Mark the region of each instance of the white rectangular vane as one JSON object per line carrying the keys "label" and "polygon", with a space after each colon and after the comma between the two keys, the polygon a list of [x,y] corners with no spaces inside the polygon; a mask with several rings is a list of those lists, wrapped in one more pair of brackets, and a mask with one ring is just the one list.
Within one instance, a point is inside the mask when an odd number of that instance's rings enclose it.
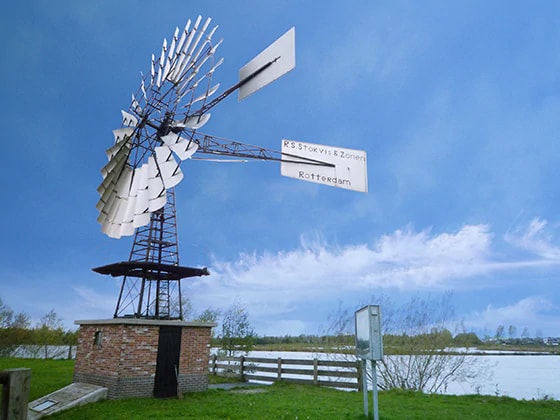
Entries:
{"label": "white rectangular vane", "polygon": [[367,159],[365,151],[307,143],[291,140],[282,140],[282,149],[281,174],[288,177],[360,192],[367,192]]}
{"label": "white rectangular vane", "polygon": [[[295,66],[295,29],[294,26],[267,48],[239,70],[239,81],[242,81],[256,72],[260,72],[240,87],[238,93],[238,100],[240,101],[260,89],[264,87],[288,72],[292,70]],[[269,67],[263,69],[264,65]]]}

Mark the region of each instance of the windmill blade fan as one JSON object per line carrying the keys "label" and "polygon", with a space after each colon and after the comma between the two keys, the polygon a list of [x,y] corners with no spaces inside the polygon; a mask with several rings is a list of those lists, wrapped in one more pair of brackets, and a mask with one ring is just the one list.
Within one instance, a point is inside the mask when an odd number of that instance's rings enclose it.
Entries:
{"label": "windmill blade fan", "polygon": [[[194,132],[208,122],[211,114],[203,112],[208,99],[219,89],[219,84],[211,85],[212,75],[224,60],[214,61],[214,53],[222,41],[212,44],[212,38],[218,26],[209,29],[211,21],[198,16],[194,23],[189,20],[183,30],[176,28],[170,41],[164,38],[160,54],[152,56],[149,75],[141,77],[140,88],[132,97],[128,111],[122,111],[122,127],[114,131],[115,142],[106,152],[108,161],[101,171],[103,179],[97,190],[100,196],[97,206],[99,213],[98,221],[102,226],[102,232],[111,237],[117,238],[134,234],[135,229],[149,223],[151,214],[165,206],[167,198],[166,190],[174,187],[184,178],[180,166],[181,161],[188,159],[197,151],[198,146],[193,140]],[[186,136],[178,135],[186,131]]]}

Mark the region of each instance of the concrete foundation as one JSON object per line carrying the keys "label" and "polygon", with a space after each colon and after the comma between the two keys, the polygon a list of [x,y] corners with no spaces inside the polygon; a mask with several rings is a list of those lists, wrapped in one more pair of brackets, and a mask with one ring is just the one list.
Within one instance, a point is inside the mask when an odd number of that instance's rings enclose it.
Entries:
{"label": "concrete foundation", "polygon": [[28,404],[28,420],[36,420],[49,415],[77,406],[99,401],[107,398],[107,388],[85,383],[74,383],[34,401]]}

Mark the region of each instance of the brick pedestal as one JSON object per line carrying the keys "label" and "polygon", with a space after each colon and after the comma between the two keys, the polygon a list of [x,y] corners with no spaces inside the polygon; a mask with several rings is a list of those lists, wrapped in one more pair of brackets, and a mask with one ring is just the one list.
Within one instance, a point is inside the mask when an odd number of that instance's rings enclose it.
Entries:
{"label": "brick pedestal", "polygon": [[217,324],[211,323],[118,318],[106,320],[75,321],[80,327],[78,333],[78,342],[74,375],[74,382],[83,382],[108,387],[108,398],[141,397],[152,397],[156,372],[160,326],[181,327],[180,352],[177,381],[179,393],[207,390],[207,378],[211,333],[211,328]]}

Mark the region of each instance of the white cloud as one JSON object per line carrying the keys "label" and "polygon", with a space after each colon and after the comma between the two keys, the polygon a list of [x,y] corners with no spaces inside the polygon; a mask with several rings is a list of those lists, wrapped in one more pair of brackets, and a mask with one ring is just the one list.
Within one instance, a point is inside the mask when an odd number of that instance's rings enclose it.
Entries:
{"label": "white cloud", "polygon": [[533,218],[525,229],[519,228],[509,232],[503,237],[508,243],[535,254],[545,259],[560,260],[560,247],[553,244],[553,235],[548,228],[548,221],[538,218]]}
{"label": "white cloud", "polygon": [[[379,237],[372,245],[360,244],[332,247],[321,240],[309,241],[302,238],[298,248],[290,251],[243,254],[235,261],[216,260],[211,266],[211,277],[193,280],[188,286],[188,292],[198,307],[226,307],[235,299],[239,299],[246,305],[253,319],[258,320],[266,331],[270,331],[274,325],[293,325],[293,319],[309,321],[312,311],[326,311],[337,299],[355,301],[357,296],[367,296],[388,289],[395,293],[408,293],[416,291],[436,291],[478,289],[490,287],[488,279],[499,273],[508,273],[557,263],[544,258],[515,260],[516,249],[498,260],[495,255],[494,235],[487,224],[466,225],[453,232],[434,233],[427,229],[418,232],[410,226]],[[529,300],[512,309],[512,313],[523,308],[527,314],[537,308],[537,302],[544,309],[546,301]],[[487,314],[482,316],[483,324],[498,319],[495,309],[489,308]],[[539,232],[539,226],[536,222],[529,225],[528,232]],[[521,317],[518,321],[510,315],[511,323],[521,325]],[[510,236],[510,244],[518,246],[525,242],[513,241]]]}
{"label": "white cloud", "polygon": [[306,319],[309,315],[311,303],[319,304],[355,294],[368,294],[380,288],[394,288],[400,291],[423,290],[443,290],[451,288],[454,281],[485,272],[490,269],[488,265],[492,236],[486,225],[467,225],[452,233],[433,234],[428,230],[416,232],[411,227],[382,236],[371,246],[364,244],[330,247],[322,242],[308,243],[302,238],[300,248],[287,252],[240,255],[236,262],[215,261],[211,268],[212,277],[196,279],[189,283],[187,290],[198,307],[225,307],[238,297],[247,306],[253,318],[258,319],[263,317],[290,320],[295,318]]}
{"label": "white cloud", "polygon": [[506,327],[506,334],[509,326],[512,325],[516,327],[517,331],[517,335],[521,335],[524,328],[528,328],[530,336],[535,336],[537,331],[541,331],[545,336],[550,335],[556,335],[560,321],[560,308],[552,303],[548,298],[541,296],[530,296],[512,304],[500,307],[496,307],[489,305],[485,310],[471,314],[465,321],[467,328],[472,328],[479,331],[485,330],[488,335],[493,336],[500,325]]}
{"label": "white cloud", "polygon": [[292,292],[303,298],[311,294],[331,294],[334,288],[341,290],[367,289],[373,287],[388,287],[420,289],[428,287],[445,287],[452,279],[468,277],[486,271],[492,236],[486,225],[466,225],[454,233],[431,234],[428,230],[416,232],[411,228],[396,231],[391,234],[384,235],[371,246],[363,244],[333,248],[323,243],[307,244],[303,238],[300,247],[296,250],[274,254],[242,254],[236,262],[216,261],[212,269],[215,285],[257,293],[279,293]]}

